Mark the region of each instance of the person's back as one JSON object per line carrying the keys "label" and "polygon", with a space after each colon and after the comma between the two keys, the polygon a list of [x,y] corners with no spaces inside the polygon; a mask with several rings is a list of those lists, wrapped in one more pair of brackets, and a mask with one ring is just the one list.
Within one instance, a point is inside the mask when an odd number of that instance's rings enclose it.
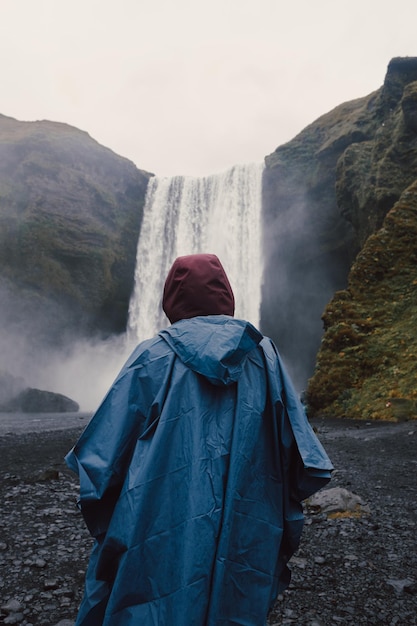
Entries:
{"label": "person's back", "polygon": [[243,624],[257,626],[263,625],[272,602],[290,581],[286,563],[298,546],[303,522],[301,500],[328,482],[332,465],[315,436],[288,379],[274,345],[247,322],[233,318],[234,303],[232,291],[220,262],[213,254],[178,258],[168,277],[164,295],[164,309],[173,324],[134,351],[75,448],[66,458],[70,467],[79,473],[81,510],[92,535],[97,539],[87,572],[85,596],[77,620],[78,625],[204,626]]}

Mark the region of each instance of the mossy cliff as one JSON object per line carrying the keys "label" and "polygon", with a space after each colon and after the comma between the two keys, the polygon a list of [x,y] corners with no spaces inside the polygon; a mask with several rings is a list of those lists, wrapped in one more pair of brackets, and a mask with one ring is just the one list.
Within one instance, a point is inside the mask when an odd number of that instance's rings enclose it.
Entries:
{"label": "mossy cliff", "polygon": [[[379,375],[385,370],[386,380],[380,382],[382,395],[406,394],[405,389],[390,386],[392,370],[383,365],[386,338],[384,329],[394,332],[393,325],[402,333],[405,310],[400,304],[410,297],[406,271],[412,272],[412,262],[405,271],[401,254],[413,254],[416,245],[412,235],[401,237],[401,246],[390,242],[392,284],[387,288],[387,256],[367,254],[367,250],[381,240],[381,251],[393,231],[384,221],[389,211],[401,200],[395,211],[410,205],[417,173],[417,58],[396,58],[389,63],[383,87],[368,96],[340,105],[311,124],[293,140],[267,157],[264,185],[264,238],[266,254],[265,281],[262,308],[263,330],[274,338],[290,361],[298,364],[300,378],[313,376],[307,388],[311,413],[363,417],[386,417],[401,403],[381,399],[382,411],[366,408],[357,391],[373,378],[381,356]],[[368,264],[379,277],[369,292],[365,288],[359,299],[357,272],[364,277]],[[379,317],[391,307],[391,294],[398,294],[394,322]],[[349,356],[356,355],[354,363],[346,360],[346,346],[350,349]],[[321,314],[330,300],[323,317],[325,332],[322,340]],[[402,366],[409,371],[412,361],[408,356]],[[373,343],[381,338],[381,351]],[[283,231],[288,234],[283,241],[280,235]],[[365,339],[371,334],[373,338],[370,344]],[[405,396],[411,398],[411,390]]]}
{"label": "mossy cliff", "polygon": [[384,85],[374,99],[374,132],[371,138],[365,141],[355,142],[348,146],[337,162],[335,187],[338,207],[341,213],[354,227],[357,246],[361,248],[369,236],[374,233],[381,227],[384,217],[407,187],[415,180],[417,171],[417,57],[416,58],[393,59],[389,65]]}
{"label": "mossy cliff", "polygon": [[356,243],[360,250],[349,272],[347,289],[338,290],[325,309],[323,319],[325,331],[317,357],[316,369],[308,385],[307,395],[311,414],[370,419],[401,419],[417,416],[417,334],[415,330],[417,311],[417,58],[391,60],[383,88],[376,94],[375,109],[380,123],[372,140],[350,145],[338,160],[336,174],[336,192],[338,207],[354,228]]}
{"label": "mossy cliff", "polygon": [[2,327],[21,329],[53,344],[61,342],[68,332],[83,335],[117,333],[125,330],[128,306],[133,283],[137,241],[147,183],[150,175],[137,169],[133,163],[97,143],[86,133],[65,124],[49,122],[22,122],[0,115],[0,286]]}
{"label": "mossy cliff", "polygon": [[337,292],[326,308],[323,317],[325,332],[318,356],[316,370],[308,388],[308,403],[312,414],[370,419],[388,419],[417,416],[417,179],[403,194],[386,216],[380,229],[368,238],[351,269],[347,289]]}

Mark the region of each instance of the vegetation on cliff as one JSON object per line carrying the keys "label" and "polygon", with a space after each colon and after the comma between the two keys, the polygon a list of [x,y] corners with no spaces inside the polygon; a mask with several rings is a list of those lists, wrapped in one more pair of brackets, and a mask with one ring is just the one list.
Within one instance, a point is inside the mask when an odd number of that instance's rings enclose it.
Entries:
{"label": "vegetation on cliff", "polygon": [[[389,63],[384,85],[369,96],[342,105],[318,119],[291,142],[278,148],[266,161],[265,190],[265,242],[267,247],[264,310],[265,329],[288,353],[289,361],[312,361],[305,348],[313,343],[315,367],[311,367],[307,393],[310,414],[371,419],[389,419],[417,415],[417,392],[415,358],[417,348],[413,332],[417,312],[415,290],[417,284],[416,261],[415,188],[417,172],[417,58],[396,58]],[[274,245],[288,222],[295,219],[296,227],[287,237],[282,246]],[[311,324],[311,315],[319,322],[323,309],[324,334]],[[286,283],[281,277],[292,272],[295,265],[296,271]]]}
{"label": "vegetation on cliff", "polygon": [[134,164],[100,145],[86,133],[65,124],[44,121],[36,122],[22,122],[0,115],[0,289],[2,301],[1,320],[3,327],[25,327],[44,341],[59,342],[68,331],[84,334],[123,332],[126,325],[128,305],[133,283],[137,241],[147,183],[150,175],[137,169]]}
{"label": "vegetation on cliff", "polygon": [[325,331],[318,357],[316,370],[308,389],[308,401],[311,414],[369,419],[400,419],[417,416],[417,335],[416,330],[417,308],[417,180],[402,194],[400,199],[388,213],[380,229],[369,237],[350,270],[348,289],[337,292],[326,308],[323,317]]}

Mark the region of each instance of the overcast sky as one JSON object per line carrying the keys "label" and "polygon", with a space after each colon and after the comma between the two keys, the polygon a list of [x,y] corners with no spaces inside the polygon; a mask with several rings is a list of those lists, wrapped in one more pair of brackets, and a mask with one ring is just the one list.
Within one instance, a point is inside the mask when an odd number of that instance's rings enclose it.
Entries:
{"label": "overcast sky", "polygon": [[223,171],[238,163],[261,162],[265,156],[290,139],[317,118],[343,102],[364,96],[382,86],[389,60],[396,56],[417,56],[417,0],[207,0],[0,0],[0,113],[25,121],[45,119],[67,123],[88,132],[92,137],[115,152],[132,160],[138,167],[165,177],[179,174],[200,176]]}

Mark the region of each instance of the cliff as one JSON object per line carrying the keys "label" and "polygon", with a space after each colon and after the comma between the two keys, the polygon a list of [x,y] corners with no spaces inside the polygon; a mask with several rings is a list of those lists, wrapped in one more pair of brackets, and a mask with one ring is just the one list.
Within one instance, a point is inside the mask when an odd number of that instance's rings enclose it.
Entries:
{"label": "cliff", "polygon": [[369,237],[351,268],[347,289],[337,292],[325,309],[323,316],[325,331],[318,356],[315,373],[309,383],[307,394],[310,414],[369,419],[404,419],[417,416],[417,335],[415,330],[417,313],[417,178],[406,190],[385,218],[380,229]]}
{"label": "cliff", "polygon": [[[351,324],[346,299],[355,310],[367,300],[369,309],[358,332],[365,333],[366,317],[374,317],[370,310],[389,299],[390,290],[363,292],[359,298],[356,288],[358,272],[362,277],[368,263],[376,270],[382,262],[380,256],[376,262],[366,251],[380,235],[386,243],[388,236],[384,219],[401,197],[402,207],[409,206],[417,169],[417,58],[399,58],[390,61],[383,87],[366,97],[340,105],[308,126],[294,140],[279,148],[267,158],[264,185],[264,236],[266,255],[265,280],[262,307],[262,329],[274,338],[293,367],[296,381],[304,382],[314,373],[308,387],[310,411],[315,414],[362,416],[369,415],[357,401],[345,402],[352,379],[345,377],[346,353],[338,338],[331,349],[332,359],[327,358],[333,334],[338,335],[333,325],[343,323],[343,314],[347,315],[346,324]],[[395,280],[396,292],[408,293],[408,286],[402,281],[404,265],[399,256],[402,247],[396,247],[392,258],[403,268]],[[373,376],[366,366],[358,372],[358,362],[363,363],[366,356],[356,350],[358,360],[355,364],[357,383]],[[321,315],[336,291],[335,300],[327,307],[323,318],[325,331],[323,336]],[[414,245],[411,237],[402,243],[410,253]],[[380,331],[373,338],[386,341]],[[344,398],[342,405],[334,404],[338,397]],[[333,306],[340,314],[329,315]],[[287,234],[283,242],[281,234],[284,230]],[[382,288],[383,280],[378,278],[378,285]],[[384,411],[377,417],[387,416]],[[412,263],[407,268],[412,272]]]}
{"label": "cliff", "polygon": [[325,308],[323,319],[325,331],[317,357],[316,369],[309,383],[307,395],[311,414],[370,419],[405,419],[417,416],[416,364],[417,340],[415,329],[417,304],[417,58],[391,60],[384,85],[377,97],[377,112],[381,122],[372,140],[348,147],[337,163],[336,190],[339,208],[354,227],[357,243],[361,248],[349,272],[347,288],[337,292]]}
{"label": "cliff", "polygon": [[137,169],[134,164],[100,145],[86,133],[65,124],[44,121],[22,122],[0,115],[0,295],[2,304],[0,314],[2,327],[54,345],[64,343],[68,335],[99,335],[124,332],[126,324],[128,305],[133,283],[137,241],[147,184],[150,174]]}
{"label": "cliff", "polygon": [[275,340],[286,361],[290,364],[291,373],[299,389],[303,389],[313,370],[322,332],[321,315],[325,305],[336,290],[345,286],[349,268],[359,248],[358,239],[353,226],[341,212],[336,192],[336,175],[338,162],[348,147],[370,141],[377,131],[379,123],[376,118],[377,93],[343,104],[316,120],[291,141],[266,158],[263,186],[263,231],[265,266],[261,313],[261,325],[263,332]]}

